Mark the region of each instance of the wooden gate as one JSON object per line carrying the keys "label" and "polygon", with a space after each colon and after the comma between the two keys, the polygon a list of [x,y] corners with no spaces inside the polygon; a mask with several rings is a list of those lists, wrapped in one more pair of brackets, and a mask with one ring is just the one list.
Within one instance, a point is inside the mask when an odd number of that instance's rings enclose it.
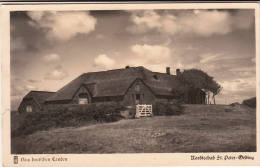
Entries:
{"label": "wooden gate", "polygon": [[149,117],[153,115],[152,112],[152,105],[141,104],[143,105],[138,104],[137,106],[136,104],[136,113],[135,117],[137,118],[144,117]]}

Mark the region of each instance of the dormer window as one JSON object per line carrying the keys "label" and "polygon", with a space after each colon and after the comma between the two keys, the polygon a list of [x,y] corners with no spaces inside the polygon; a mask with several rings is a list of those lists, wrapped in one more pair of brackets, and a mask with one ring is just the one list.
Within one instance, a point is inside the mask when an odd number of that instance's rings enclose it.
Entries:
{"label": "dormer window", "polygon": [[88,95],[86,93],[82,93],[78,95],[78,104],[88,104]]}

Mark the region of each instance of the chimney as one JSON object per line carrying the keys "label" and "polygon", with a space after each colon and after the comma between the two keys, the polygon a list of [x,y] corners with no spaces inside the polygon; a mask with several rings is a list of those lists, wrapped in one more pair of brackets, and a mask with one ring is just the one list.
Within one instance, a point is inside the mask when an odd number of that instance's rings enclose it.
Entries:
{"label": "chimney", "polygon": [[179,76],[181,72],[180,73],[180,69],[176,69],[176,75]]}
{"label": "chimney", "polygon": [[166,67],[166,72],[169,76],[170,74],[170,67]]}

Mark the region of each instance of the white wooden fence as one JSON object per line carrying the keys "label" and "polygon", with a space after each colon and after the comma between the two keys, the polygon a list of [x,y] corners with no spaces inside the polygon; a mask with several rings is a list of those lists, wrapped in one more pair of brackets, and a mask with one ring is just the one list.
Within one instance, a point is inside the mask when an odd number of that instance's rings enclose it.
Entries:
{"label": "white wooden fence", "polygon": [[135,117],[137,118],[144,117],[148,117],[153,115],[152,110],[152,105],[142,104],[143,105],[138,104],[137,106],[136,104],[136,113]]}

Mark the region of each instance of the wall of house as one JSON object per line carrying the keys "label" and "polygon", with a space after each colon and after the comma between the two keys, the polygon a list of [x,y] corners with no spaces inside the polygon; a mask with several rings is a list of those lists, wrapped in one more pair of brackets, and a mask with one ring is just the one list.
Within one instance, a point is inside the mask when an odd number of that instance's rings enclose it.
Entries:
{"label": "wall of house", "polygon": [[[136,95],[138,94],[140,95],[140,99],[139,104],[152,104],[154,103],[156,99],[154,95],[148,87],[140,80],[136,80],[131,86],[126,93],[122,102],[124,106],[125,105],[128,106],[132,105],[136,105]],[[139,85],[139,89],[137,88],[138,86],[136,85]]]}
{"label": "wall of house", "polygon": [[39,112],[40,110],[40,108],[38,104],[32,99],[23,99],[23,100],[18,109],[19,112],[21,113],[26,112],[26,108],[29,104],[32,108],[32,112]]}
{"label": "wall of house", "polygon": [[107,97],[96,97],[92,99],[92,102],[95,103],[110,102],[121,102],[123,100],[123,96],[109,96]]}
{"label": "wall of house", "polygon": [[199,89],[195,89],[191,90],[185,94],[184,98],[184,102],[187,104],[205,104],[205,92],[204,92]]}

